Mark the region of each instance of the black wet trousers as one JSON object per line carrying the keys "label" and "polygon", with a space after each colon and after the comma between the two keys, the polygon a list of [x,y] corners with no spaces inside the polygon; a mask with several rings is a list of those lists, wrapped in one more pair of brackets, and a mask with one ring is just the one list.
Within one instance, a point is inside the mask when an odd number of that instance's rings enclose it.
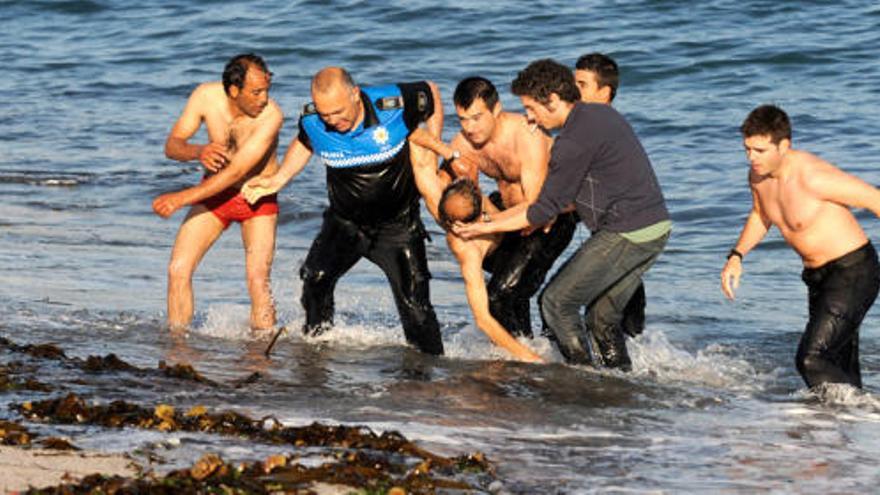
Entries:
{"label": "black wet trousers", "polygon": [[438,322],[429,298],[429,274],[425,251],[426,232],[418,216],[418,207],[414,208],[393,222],[376,226],[362,226],[343,218],[330,209],[326,209],[321,230],[313,242],[299,275],[303,283],[301,302],[307,314],[303,332],[317,335],[333,325],[334,310],[334,290],[337,282],[360,258],[365,257],[382,269],[389,281],[407,341],[425,353],[439,355],[444,352]]}
{"label": "black wet trousers", "polygon": [[490,312],[495,319],[514,336],[532,336],[530,308],[530,300],[537,292],[543,284],[547,273],[552,267],[555,261],[565,250],[572,238],[579,220],[575,213],[566,213],[558,216],[550,231],[546,233],[540,230],[523,237],[519,231],[506,233],[499,247],[484,259],[483,268],[492,274],[487,286]]}
{"label": "black wet trousers", "polygon": [[809,321],[799,343],[796,359],[797,369],[808,386],[812,387],[825,383],[845,383],[858,387],[862,386],[859,362],[858,335],[860,323],[876,298],[880,287],[880,267],[875,249],[870,242],[859,249],[817,268],[803,270],[802,278],[808,287],[809,301]]}

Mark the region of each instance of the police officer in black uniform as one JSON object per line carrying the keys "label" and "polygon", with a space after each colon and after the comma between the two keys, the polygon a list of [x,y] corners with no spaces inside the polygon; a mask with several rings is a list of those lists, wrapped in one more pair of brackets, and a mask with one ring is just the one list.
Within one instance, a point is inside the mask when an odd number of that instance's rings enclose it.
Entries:
{"label": "police officer in black uniform", "polygon": [[329,67],[318,72],[312,80],[311,93],[314,101],[307,106],[299,121],[299,133],[288,148],[283,164],[275,176],[252,183],[246,193],[249,200],[279,190],[303,168],[314,153],[326,165],[329,202],[320,232],[313,242],[299,275],[303,281],[302,301],[306,314],[304,333],[316,335],[333,325],[334,289],[339,278],[363,256],[379,266],[389,280],[407,341],[426,353],[438,355],[443,353],[438,321],[429,299],[429,274],[425,252],[426,232],[420,219],[419,194],[414,182],[409,154],[408,135],[424,121],[427,132],[439,137],[442,130],[443,112],[436,85],[428,81],[359,88],[343,68]]}

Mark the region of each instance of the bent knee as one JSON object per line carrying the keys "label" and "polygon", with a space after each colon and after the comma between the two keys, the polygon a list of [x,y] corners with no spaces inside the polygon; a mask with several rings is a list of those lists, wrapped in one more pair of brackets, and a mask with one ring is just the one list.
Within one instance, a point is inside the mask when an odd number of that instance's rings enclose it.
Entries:
{"label": "bent knee", "polygon": [[545,308],[546,309],[552,311],[557,311],[563,308],[563,303],[559,297],[553,291],[545,290],[540,295],[538,299],[539,305],[543,312]]}
{"label": "bent knee", "polygon": [[167,269],[167,273],[169,281],[178,282],[191,280],[193,274],[195,269],[195,264],[186,260],[176,259],[173,258],[169,263]]}
{"label": "bent knee", "polygon": [[830,362],[828,358],[817,352],[800,352],[796,357],[796,369],[803,375],[822,370],[828,366]]}

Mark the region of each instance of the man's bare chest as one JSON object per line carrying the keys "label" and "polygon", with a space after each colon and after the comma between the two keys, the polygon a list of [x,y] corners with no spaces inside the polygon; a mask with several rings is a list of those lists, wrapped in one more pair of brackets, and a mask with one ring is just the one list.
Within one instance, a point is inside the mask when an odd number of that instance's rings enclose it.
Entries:
{"label": "man's bare chest", "polygon": [[480,170],[486,175],[496,180],[507,182],[516,183],[520,182],[521,178],[521,166],[517,160],[511,156],[503,154],[486,154],[481,156],[480,163]]}
{"label": "man's bare chest", "polygon": [[802,190],[790,185],[777,185],[779,186],[759,189],[758,193],[762,209],[769,220],[779,228],[793,232],[805,230],[812,225],[822,209],[823,202]]}

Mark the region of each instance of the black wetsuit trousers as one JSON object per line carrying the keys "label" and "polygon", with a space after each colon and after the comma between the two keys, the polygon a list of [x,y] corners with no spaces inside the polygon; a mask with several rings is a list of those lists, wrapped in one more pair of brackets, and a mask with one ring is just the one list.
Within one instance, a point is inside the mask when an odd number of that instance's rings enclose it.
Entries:
{"label": "black wetsuit trousers", "polygon": [[796,359],[797,369],[808,386],[812,387],[825,383],[845,383],[858,387],[862,386],[859,361],[858,334],[860,323],[876,298],[880,287],[880,267],[875,249],[870,242],[861,248],[817,268],[803,270],[802,278],[808,287],[809,303],[809,321],[799,343]]}
{"label": "black wetsuit trousers", "polygon": [[534,296],[543,284],[547,273],[569,244],[579,221],[575,213],[569,213],[558,216],[550,231],[546,233],[541,229],[528,236],[522,236],[519,231],[505,234],[499,247],[484,259],[483,268],[492,274],[487,286],[489,300],[490,312],[506,330],[515,336],[532,336],[530,308],[530,298]]}
{"label": "black wetsuit trousers", "polygon": [[363,256],[377,265],[385,274],[389,282],[407,341],[423,352],[436,355],[444,353],[438,322],[429,298],[429,273],[426,258],[425,245],[426,231],[418,216],[418,208],[414,207],[397,219],[378,226],[363,226],[341,217],[330,209],[326,209],[321,230],[313,242],[300,273],[303,284],[301,301],[307,315],[303,332],[316,335],[333,325],[334,291],[337,281]]}

